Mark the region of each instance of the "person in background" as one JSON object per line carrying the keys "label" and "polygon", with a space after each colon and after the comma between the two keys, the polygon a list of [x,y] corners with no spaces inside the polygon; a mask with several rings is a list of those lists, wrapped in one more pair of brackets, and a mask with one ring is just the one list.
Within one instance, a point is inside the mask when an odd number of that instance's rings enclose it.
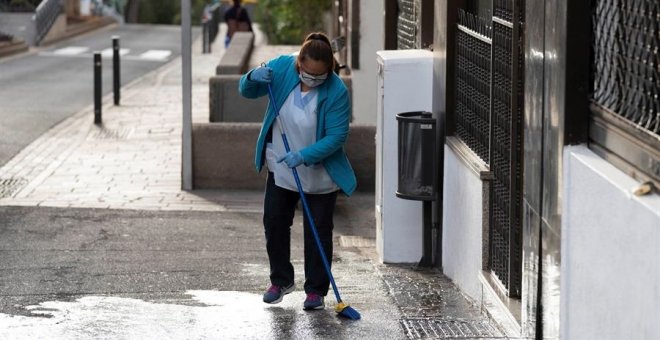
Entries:
{"label": "person in background", "polygon": [[227,34],[225,38],[225,48],[228,47],[232,37],[235,32],[242,31],[248,31],[253,32],[251,22],[247,10],[241,4],[241,0],[233,0],[233,6],[226,10],[224,14],[224,19],[227,26]]}
{"label": "person in background", "polygon": [[[334,72],[334,61],[330,40],[322,33],[312,33],[307,36],[297,56],[283,55],[270,60],[263,66],[252,69],[241,77],[239,87],[240,94],[248,98],[255,98],[267,95],[271,84],[275,102],[280,109],[278,121],[273,106],[268,106],[257,142],[255,164],[258,172],[265,164],[268,170],[265,192],[263,222],[265,230],[266,247],[270,265],[270,286],[263,295],[263,301],[272,304],[282,301],[283,296],[295,290],[294,269],[290,260],[290,236],[296,205],[300,198],[291,168],[297,167],[304,192],[328,261],[332,263],[333,241],[333,217],[338,191],[350,196],[356,188],[356,178],[343,147],[348,135],[351,105],[347,88],[342,81]],[[306,216],[304,216],[304,265],[305,277],[304,290],[307,296],[302,306],[304,310],[324,309],[324,298],[329,290],[329,278],[325,270]],[[292,151],[286,153],[281,135],[284,129]]]}

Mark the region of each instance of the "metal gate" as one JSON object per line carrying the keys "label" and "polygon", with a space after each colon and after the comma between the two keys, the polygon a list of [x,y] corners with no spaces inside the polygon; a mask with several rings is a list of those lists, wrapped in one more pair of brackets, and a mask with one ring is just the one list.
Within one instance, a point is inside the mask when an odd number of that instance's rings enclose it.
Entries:
{"label": "metal gate", "polygon": [[494,0],[492,20],[479,18],[471,14],[461,11],[457,28],[456,83],[456,135],[488,165],[493,175],[492,184],[488,200],[489,222],[488,267],[503,292],[512,297],[519,297],[521,293],[522,259],[522,169],[523,65],[523,40],[521,36],[524,14],[521,0]]}
{"label": "metal gate", "polygon": [[491,114],[492,128],[491,133],[490,168],[494,176],[491,193],[490,206],[490,262],[492,272],[503,285],[509,296],[519,297],[521,294],[522,254],[522,144],[523,70],[523,41],[520,33],[523,19],[522,1],[496,0],[493,7],[493,25],[492,94],[491,98],[492,108]]}

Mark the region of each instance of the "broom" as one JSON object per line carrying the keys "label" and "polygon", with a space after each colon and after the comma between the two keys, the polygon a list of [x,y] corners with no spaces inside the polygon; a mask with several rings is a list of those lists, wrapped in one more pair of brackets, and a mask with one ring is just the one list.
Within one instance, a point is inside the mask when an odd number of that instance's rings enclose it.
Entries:
{"label": "broom", "polygon": [[[312,232],[324,266],[333,288],[337,303],[335,310],[338,315],[354,320],[360,319],[360,313],[342,301],[328,262],[315,225],[313,217],[307,203],[305,195],[303,191],[299,176],[296,168],[294,167],[292,171],[303,206],[306,215],[308,219],[310,228]],[[290,152],[290,149],[286,135],[284,131],[284,127],[279,119],[279,109],[275,101],[270,82],[268,85],[268,93],[269,99],[275,111],[275,116],[282,128],[281,134],[286,152]]]}

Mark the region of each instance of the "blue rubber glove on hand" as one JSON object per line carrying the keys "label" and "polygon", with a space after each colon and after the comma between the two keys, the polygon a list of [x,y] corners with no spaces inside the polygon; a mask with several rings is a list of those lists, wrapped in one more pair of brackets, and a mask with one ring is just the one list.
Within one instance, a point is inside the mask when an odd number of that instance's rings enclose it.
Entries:
{"label": "blue rubber glove on hand", "polygon": [[277,163],[282,163],[280,162],[284,161],[290,169],[296,167],[304,162],[304,160],[300,152],[294,151],[290,151],[292,152],[289,152],[278,160]]}
{"label": "blue rubber glove on hand", "polygon": [[272,72],[273,72],[271,68],[266,66],[262,66],[255,69],[251,72],[249,76],[250,80],[259,82],[264,83],[271,83],[272,79]]}

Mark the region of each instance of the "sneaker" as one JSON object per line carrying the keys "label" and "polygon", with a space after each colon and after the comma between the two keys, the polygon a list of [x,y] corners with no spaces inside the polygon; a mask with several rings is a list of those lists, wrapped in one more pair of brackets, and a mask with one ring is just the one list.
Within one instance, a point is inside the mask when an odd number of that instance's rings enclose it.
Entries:
{"label": "sneaker", "polygon": [[314,293],[308,293],[306,299],[305,298],[303,309],[306,310],[321,310],[325,308],[324,299],[324,297]]}
{"label": "sneaker", "polygon": [[286,287],[282,287],[275,285],[271,285],[263,295],[263,302],[271,304],[275,304],[282,301],[284,295],[288,294],[294,291],[295,287],[294,282],[290,286]]}

